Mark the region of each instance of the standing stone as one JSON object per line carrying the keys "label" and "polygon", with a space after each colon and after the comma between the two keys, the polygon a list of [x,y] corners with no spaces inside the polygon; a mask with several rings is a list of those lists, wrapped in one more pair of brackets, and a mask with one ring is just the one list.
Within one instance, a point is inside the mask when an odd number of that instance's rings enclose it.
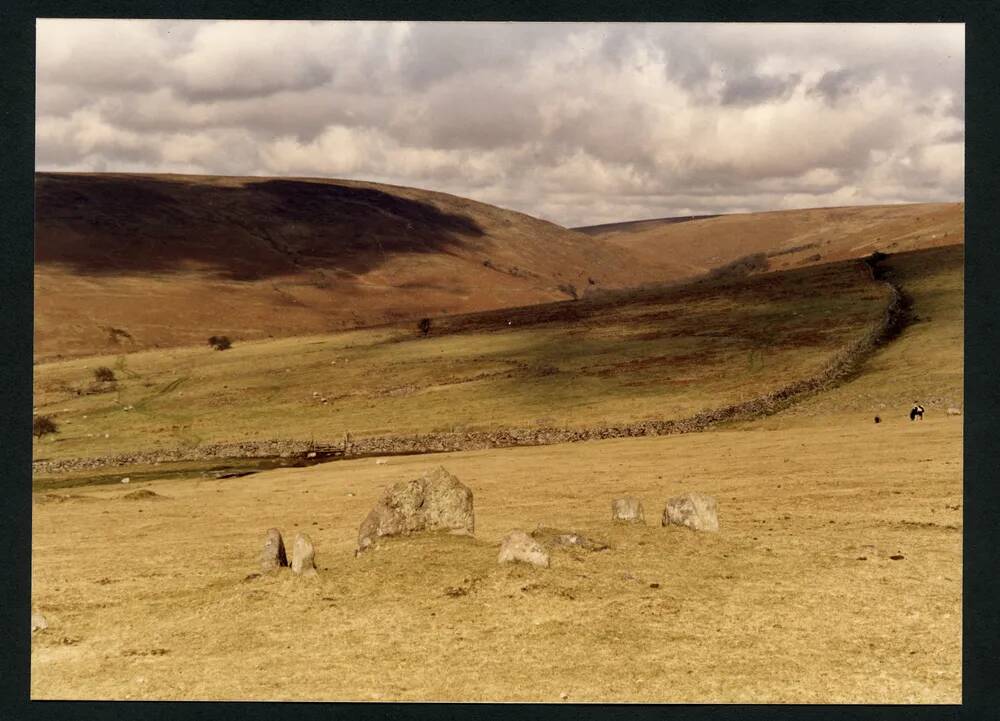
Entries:
{"label": "standing stone", "polygon": [[48,624],[44,616],[40,613],[31,613],[31,629],[32,633],[44,630],[48,628]]}
{"label": "standing stone", "polygon": [[717,511],[717,504],[715,498],[701,493],[692,492],[668,499],[662,518],[662,526],[675,525],[682,525],[697,531],[704,531],[717,532],[719,529]]}
{"label": "standing stone", "polygon": [[438,468],[414,480],[398,482],[385,490],[372,510],[360,525],[356,555],[372,546],[378,537],[410,534],[415,532],[437,530],[449,530],[472,535],[474,531],[473,495],[471,490],[443,468]]}
{"label": "standing stone", "polygon": [[550,564],[550,558],[548,552],[528,534],[520,530],[514,530],[507,534],[502,541],[497,563],[521,562],[540,567],[548,568]]}
{"label": "standing stone", "polygon": [[950,416],[958,416],[962,415],[962,409],[955,407],[948,407],[946,413]]}
{"label": "standing stone", "polygon": [[293,573],[301,575],[316,575],[315,562],[315,554],[314,547],[309,537],[305,534],[297,532],[293,545],[291,568]]}
{"label": "standing stone", "polygon": [[612,502],[612,520],[616,521],[634,523],[644,523],[644,513],[642,504],[639,499],[632,497],[626,497],[617,499]]}
{"label": "standing stone", "polygon": [[260,563],[262,571],[266,573],[288,565],[286,553],[281,534],[279,530],[275,528],[271,528],[267,532],[264,546],[261,555]]}

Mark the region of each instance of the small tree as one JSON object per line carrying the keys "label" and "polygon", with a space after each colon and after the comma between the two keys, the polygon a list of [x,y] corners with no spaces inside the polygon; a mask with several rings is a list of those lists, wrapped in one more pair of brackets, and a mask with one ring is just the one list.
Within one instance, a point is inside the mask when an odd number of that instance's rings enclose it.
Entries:
{"label": "small tree", "polygon": [[32,433],[35,437],[40,439],[44,435],[58,432],[58,427],[51,417],[43,415],[33,417],[32,429]]}
{"label": "small tree", "polygon": [[116,379],[114,372],[110,368],[101,366],[93,370],[96,381],[101,383],[108,382],[114,382]]}
{"label": "small tree", "polygon": [[230,348],[232,344],[230,340],[227,336],[217,336],[213,335],[208,340],[209,344],[217,350],[222,351]]}
{"label": "small tree", "polygon": [[424,318],[420,319],[418,323],[418,329],[422,336],[427,336],[430,332],[432,323],[430,318]]}

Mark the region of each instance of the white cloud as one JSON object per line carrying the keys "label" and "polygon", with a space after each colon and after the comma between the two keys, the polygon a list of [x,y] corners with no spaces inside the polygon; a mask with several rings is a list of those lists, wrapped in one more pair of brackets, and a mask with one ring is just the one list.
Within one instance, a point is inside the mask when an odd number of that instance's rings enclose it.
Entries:
{"label": "white cloud", "polygon": [[569,225],[669,215],[853,203],[960,199],[964,168],[964,39],[961,25],[796,25],[432,23],[38,20],[37,164],[38,168],[350,177],[436,189],[503,205]]}

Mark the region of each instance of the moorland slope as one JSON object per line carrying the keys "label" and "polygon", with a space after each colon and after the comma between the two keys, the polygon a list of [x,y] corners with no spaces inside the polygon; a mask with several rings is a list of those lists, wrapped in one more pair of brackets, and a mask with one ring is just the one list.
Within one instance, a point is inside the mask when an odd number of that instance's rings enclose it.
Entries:
{"label": "moorland slope", "polygon": [[443,193],[347,180],[112,174],[40,173],[36,174],[35,358],[42,359],[203,343],[210,335],[225,334],[240,340],[303,335],[433,315],[531,304],[573,297],[591,287],[628,287],[671,274],[665,262],[641,263],[614,244],[518,213]]}
{"label": "moorland slope", "polygon": [[579,232],[614,243],[648,261],[669,256],[684,271],[675,278],[693,277],[755,254],[762,254],[767,261],[759,270],[779,270],[866,256],[875,251],[894,253],[959,244],[964,241],[964,203],[914,204],[823,208],[709,216],[658,219],[576,228]]}
{"label": "moorland slope", "polygon": [[[594,293],[583,299],[437,318],[426,337],[408,323],[328,335],[242,342],[222,353],[202,346],[83,358],[36,365],[35,411],[55,418],[62,430],[35,443],[36,459],[58,460],[190,448],[196,458],[207,444],[264,442],[274,439],[336,444],[349,432],[354,440],[428,434],[517,434],[512,443],[485,441],[489,445],[532,443],[533,429],[577,430],[687,418],[705,411],[746,402],[819,374],[883,320],[893,294],[861,261],[844,262],[742,278],[716,278],[682,286]],[[111,367],[118,378],[113,384],[94,381],[94,369]],[[380,453],[395,446],[374,444]]]}

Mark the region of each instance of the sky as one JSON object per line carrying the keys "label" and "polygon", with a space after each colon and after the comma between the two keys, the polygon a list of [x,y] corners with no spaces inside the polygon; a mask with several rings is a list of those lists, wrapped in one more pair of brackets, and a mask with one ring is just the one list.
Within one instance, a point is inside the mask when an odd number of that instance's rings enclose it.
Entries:
{"label": "sky", "polygon": [[349,178],[432,189],[506,207],[570,227],[645,218],[846,205],[962,200],[964,180],[964,26],[953,24],[674,24],[315,22],[43,19],[37,23],[36,169],[43,170]]}

